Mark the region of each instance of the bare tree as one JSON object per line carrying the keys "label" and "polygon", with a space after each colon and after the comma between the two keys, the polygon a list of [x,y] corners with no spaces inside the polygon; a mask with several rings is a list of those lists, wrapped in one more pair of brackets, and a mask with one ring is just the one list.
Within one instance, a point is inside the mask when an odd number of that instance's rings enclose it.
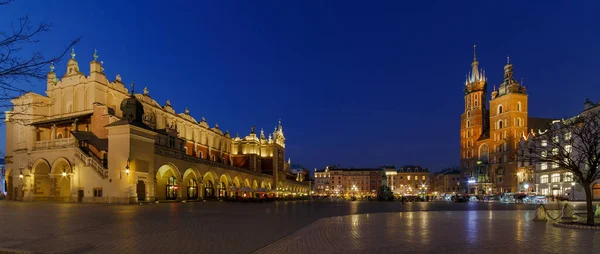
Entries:
{"label": "bare tree", "polygon": [[594,225],[594,215],[592,203],[593,196],[591,187],[594,182],[600,178],[600,131],[600,107],[590,109],[571,119],[556,122],[551,125],[546,132],[536,137],[525,147],[519,148],[524,159],[540,163],[546,163],[551,167],[563,169],[571,173],[573,178],[572,181],[580,184],[585,191],[586,198],[587,218],[587,225]]}
{"label": "bare tree", "polygon": [[[50,31],[50,25],[45,23],[33,24],[27,15],[18,20],[18,22],[12,23],[8,29],[0,30],[0,107],[5,108],[12,107],[11,100],[31,91],[32,86],[32,82],[42,80],[46,78],[46,69],[54,62],[58,62],[68,51],[71,48],[80,41],[80,37],[70,41],[68,45],[58,54],[50,57],[45,57],[42,53],[35,51],[28,53],[27,48],[29,45],[39,43],[38,38],[40,34]],[[0,1],[0,6],[5,7],[10,1]],[[28,105],[18,105],[22,108]]]}

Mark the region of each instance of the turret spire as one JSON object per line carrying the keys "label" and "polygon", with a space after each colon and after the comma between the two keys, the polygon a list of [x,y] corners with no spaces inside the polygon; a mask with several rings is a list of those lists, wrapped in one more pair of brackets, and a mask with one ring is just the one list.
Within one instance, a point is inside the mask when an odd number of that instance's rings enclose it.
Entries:
{"label": "turret spire", "polygon": [[94,57],[94,61],[97,61],[98,56],[97,51],[95,48],[93,56]]}
{"label": "turret spire", "polygon": [[71,59],[75,59],[76,53],[75,55],[74,48],[72,48],[72,50],[70,54],[71,55]]}
{"label": "turret spire", "polygon": [[135,96],[134,95],[134,82],[132,82],[131,87],[131,97]]}
{"label": "turret spire", "polygon": [[472,69],[470,73],[468,73],[467,78],[466,86],[475,85],[473,84],[477,83],[477,85],[470,89],[482,89],[483,85],[483,82],[485,82],[485,75],[482,70],[479,69],[479,62],[477,61],[476,54],[476,44],[474,44],[473,47],[473,61],[471,65]]}

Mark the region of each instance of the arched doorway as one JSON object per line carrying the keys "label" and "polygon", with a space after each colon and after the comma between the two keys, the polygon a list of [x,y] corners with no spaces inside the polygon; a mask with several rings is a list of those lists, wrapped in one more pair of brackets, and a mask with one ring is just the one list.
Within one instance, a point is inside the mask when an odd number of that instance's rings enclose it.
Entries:
{"label": "arched doorway", "polygon": [[600,183],[597,183],[593,185],[592,188],[593,199],[600,199]]}
{"label": "arched doorway", "polygon": [[178,189],[176,177],[172,176],[167,179],[166,188],[166,200],[176,200],[177,198],[177,191]]}
{"label": "arched doorway", "polygon": [[156,200],[173,200],[179,198],[179,189],[178,182],[180,178],[179,170],[175,166],[171,164],[165,164],[158,169],[156,175],[156,184],[154,188]]}
{"label": "arched doorway", "polygon": [[224,175],[223,173],[219,179],[218,192],[218,196],[221,197],[226,197],[228,193],[228,192],[227,188],[229,187],[229,183],[232,182],[228,179],[230,179],[229,175],[225,173]]}
{"label": "arched doorway", "polygon": [[205,180],[204,183],[204,197],[207,198],[214,198],[215,196],[215,191],[213,182],[210,180]]}
{"label": "arched doorway", "polygon": [[188,200],[194,200],[198,198],[198,189],[196,180],[192,178],[190,178],[188,182],[187,194]]}
{"label": "arched doorway", "polygon": [[[52,196],[55,201],[69,202],[71,197],[71,179],[72,171],[71,166],[69,161],[63,158],[59,158],[52,164],[51,174],[50,174],[54,181],[51,181],[52,185],[50,189],[54,190],[53,191]],[[41,174],[35,173],[35,177],[40,177],[44,179],[43,175],[46,171],[42,170]],[[40,188],[46,188],[45,183],[42,181],[38,182],[41,184]],[[46,194],[40,192],[37,196]]]}
{"label": "arched doorway", "polygon": [[43,160],[39,160],[34,163],[32,168],[33,170],[33,196],[35,200],[47,200],[51,198],[53,194],[52,189],[54,185],[54,180],[50,176],[51,171],[50,166],[47,161]]}
{"label": "arched doorway", "polygon": [[139,180],[137,184],[136,189],[138,200],[139,201],[145,201],[146,199],[146,187],[144,181]]}

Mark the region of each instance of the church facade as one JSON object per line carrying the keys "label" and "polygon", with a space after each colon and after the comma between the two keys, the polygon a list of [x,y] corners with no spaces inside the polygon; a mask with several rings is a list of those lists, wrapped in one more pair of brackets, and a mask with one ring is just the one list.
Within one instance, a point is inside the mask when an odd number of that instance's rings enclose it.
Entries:
{"label": "church facade", "polygon": [[72,202],[129,203],[163,200],[195,200],[240,195],[307,195],[311,189],[309,183],[296,181],[285,161],[285,138],[280,121],[268,138],[262,130],[258,134],[252,126],[248,135],[232,137],[227,130],[223,131],[216,122],[212,127],[203,117],[199,122],[188,111],[176,113],[168,99],[165,105],[161,105],[151,97],[149,90],[145,87],[142,94],[135,94],[133,84],[130,91],[126,88],[119,75],[112,81],[108,80],[96,53],[90,64],[90,73],[87,77],[81,72],[73,51],[64,75],[59,79],[53,65],[47,76],[46,95],[27,93],[11,101],[15,107],[6,112],[6,169],[7,195],[9,199],[30,201],[45,200]]}
{"label": "church facade", "polygon": [[464,110],[461,115],[460,130],[460,143],[461,189],[466,193],[478,195],[519,191],[518,188],[516,151],[520,138],[534,129],[540,129],[552,120],[547,119],[528,117],[528,94],[526,88],[514,78],[513,67],[508,58],[507,63],[504,67],[504,75],[503,79],[498,87],[494,86],[492,93],[488,95],[488,80],[484,72],[480,68],[474,50],[474,57],[471,66],[472,68],[464,83]]}

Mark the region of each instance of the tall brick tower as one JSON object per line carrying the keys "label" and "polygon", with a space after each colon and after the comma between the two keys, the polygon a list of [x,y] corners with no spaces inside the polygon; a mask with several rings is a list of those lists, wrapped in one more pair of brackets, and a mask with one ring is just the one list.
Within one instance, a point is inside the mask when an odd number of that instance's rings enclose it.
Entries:
{"label": "tall brick tower", "polygon": [[489,125],[489,113],[487,107],[487,100],[486,96],[487,84],[487,79],[483,71],[479,69],[479,63],[476,58],[476,47],[474,44],[474,56],[472,64],[472,70],[467,76],[464,87],[464,112],[461,116],[461,167],[465,168],[469,168],[473,167],[478,159],[477,152],[476,143],[479,138],[485,135]]}
{"label": "tall brick tower", "polygon": [[523,134],[528,132],[528,97],[525,87],[513,78],[513,67],[508,58],[507,64],[504,68],[504,80],[499,86],[497,92],[495,88],[491,95],[490,106],[490,134],[489,141],[491,166],[490,171],[494,183],[494,188],[496,192],[516,191],[517,181],[516,175],[517,175],[516,149],[520,138]]}

